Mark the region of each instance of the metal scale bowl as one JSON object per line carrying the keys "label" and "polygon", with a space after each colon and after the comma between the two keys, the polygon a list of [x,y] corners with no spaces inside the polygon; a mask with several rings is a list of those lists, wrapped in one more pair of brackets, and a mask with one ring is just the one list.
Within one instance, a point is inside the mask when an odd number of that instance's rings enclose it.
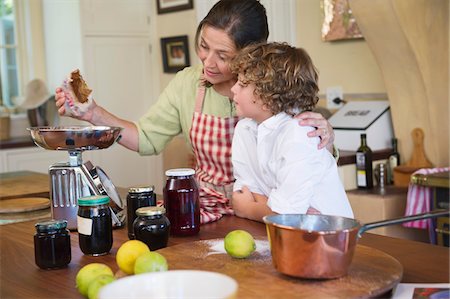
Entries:
{"label": "metal scale bowl", "polygon": [[49,167],[51,211],[53,219],[64,219],[68,221],[68,228],[72,230],[77,229],[77,199],[81,197],[95,195],[108,195],[111,199],[110,204],[113,226],[120,227],[124,225],[125,217],[124,205],[113,183],[102,169],[98,166],[95,166],[89,161],[82,163],[82,152],[88,150],[106,149],[120,139],[120,133],[122,129],[118,127],[96,126],[71,126],[69,127],[33,127],[27,128],[30,132],[33,140],[37,146],[49,150],[57,150],[68,151],[69,155],[69,161],[56,163]]}

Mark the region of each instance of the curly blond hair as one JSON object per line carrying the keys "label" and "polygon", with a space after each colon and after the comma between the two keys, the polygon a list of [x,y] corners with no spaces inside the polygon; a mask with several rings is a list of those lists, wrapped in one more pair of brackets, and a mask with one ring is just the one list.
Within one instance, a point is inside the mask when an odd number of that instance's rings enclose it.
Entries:
{"label": "curly blond hair", "polygon": [[291,115],[296,115],[301,111],[312,110],[318,102],[318,73],[310,57],[304,49],[293,47],[285,43],[277,43],[261,43],[248,46],[241,50],[231,63],[231,68],[232,72],[239,75],[239,80],[246,85],[251,83],[255,84],[255,95],[259,96],[264,104],[274,114],[285,112]]}

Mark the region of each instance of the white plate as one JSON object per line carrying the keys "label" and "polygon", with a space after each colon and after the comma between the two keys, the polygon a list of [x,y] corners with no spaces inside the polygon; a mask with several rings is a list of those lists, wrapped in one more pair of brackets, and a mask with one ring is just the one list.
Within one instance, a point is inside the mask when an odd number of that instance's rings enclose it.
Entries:
{"label": "white plate", "polygon": [[191,270],[169,270],[171,271],[147,273],[121,278],[110,284],[102,288],[99,293],[99,299],[130,298],[145,298],[149,299],[156,298],[194,298],[198,299],[203,298],[235,298],[238,286],[237,282],[229,276],[214,272]]}

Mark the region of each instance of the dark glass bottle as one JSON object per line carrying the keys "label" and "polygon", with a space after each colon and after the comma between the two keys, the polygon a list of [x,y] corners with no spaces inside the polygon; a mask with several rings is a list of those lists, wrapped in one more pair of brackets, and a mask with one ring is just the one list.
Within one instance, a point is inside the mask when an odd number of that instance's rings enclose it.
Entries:
{"label": "dark glass bottle", "polygon": [[373,179],[372,158],[372,152],[370,148],[367,144],[366,134],[361,134],[361,144],[356,153],[356,180],[358,188],[373,188]]}
{"label": "dark glass bottle", "polygon": [[388,181],[391,185],[392,184],[394,179],[394,168],[400,165],[400,155],[398,151],[398,145],[397,140],[396,138],[392,138],[392,151],[389,156],[388,159]]}
{"label": "dark glass bottle", "polygon": [[167,246],[169,236],[170,222],[165,215],[165,211],[166,211],[164,207],[143,207],[136,210],[137,217],[133,224],[134,229],[134,233],[135,239],[142,241],[153,251]]}
{"label": "dark glass bottle", "polygon": [[171,223],[170,232],[172,235],[187,236],[194,235],[198,233],[200,229],[200,215],[199,192],[197,184],[194,177],[195,172],[193,169],[185,168],[178,169],[166,170],[167,181],[163,191],[164,199],[164,203],[170,223]]}
{"label": "dark glass bottle", "polygon": [[108,254],[111,249],[113,243],[112,224],[111,211],[109,207],[109,197],[101,195],[102,196],[89,196],[78,199],[78,210],[77,225],[80,249],[84,254],[96,256]]}
{"label": "dark glass bottle", "polygon": [[67,220],[51,220],[49,221],[39,222],[35,224],[36,232],[34,239],[35,261],[37,266],[43,269],[55,269],[67,267],[71,260],[71,254],[70,233],[67,227]]}
{"label": "dark glass bottle", "polygon": [[154,188],[153,186],[151,187],[135,187],[129,188],[127,198],[127,218],[128,236],[130,240],[135,238],[134,234],[133,225],[134,221],[136,218],[136,210],[142,207],[152,206],[156,206],[156,196],[154,192],[153,193]]}

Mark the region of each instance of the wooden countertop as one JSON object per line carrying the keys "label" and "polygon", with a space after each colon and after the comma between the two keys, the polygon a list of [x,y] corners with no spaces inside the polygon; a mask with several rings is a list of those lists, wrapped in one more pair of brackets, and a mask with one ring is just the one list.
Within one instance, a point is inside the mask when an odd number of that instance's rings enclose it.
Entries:
{"label": "wooden countertop", "polygon": [[[0,293],[0,298],[82,298],[75,288],[75,277],[79,269],[86,264],[94,262],[105,263],[115,271],[119,270],[114,259],[120,245],[128,239],[126,229],[122,228],[113,231],[114,241],[111,253],[105,256],[98,257],[84,256],[79,248],[77,233],[71,232],[72,261],[67,268],[56,270],[41,270],[34,264],[34,252],[33,239],[35,221],[0,226],[0,249],[2,256],[1,261],[0,282],[1,286]],[[366,233],[359,242],[359,244],[375,248],[385,252],[398,260],[404,268],[402,282],[427,283],[449,282],[449,248]],[[199,234],[193,237],[170,237],[169,246],[200,240],[222,238],[230,231],[236,229],[245,229],[257,238],[265,238],[266,232],[263,224],[232,216],[226,216],[217,222],[211,224],[203,225]],[[261,285],[259,298],[266,297],[272,287],[270,284]],[[299,296],[293,292],[292,296]]]}
{"label": "wooden countertop", "polygon": [[19,137],[16,137],[5,140],[0,141],[0,149],[14,149],[28,147],[34,147],[36,146],[33,141],[31,137],[32,136],[23,136]]}

